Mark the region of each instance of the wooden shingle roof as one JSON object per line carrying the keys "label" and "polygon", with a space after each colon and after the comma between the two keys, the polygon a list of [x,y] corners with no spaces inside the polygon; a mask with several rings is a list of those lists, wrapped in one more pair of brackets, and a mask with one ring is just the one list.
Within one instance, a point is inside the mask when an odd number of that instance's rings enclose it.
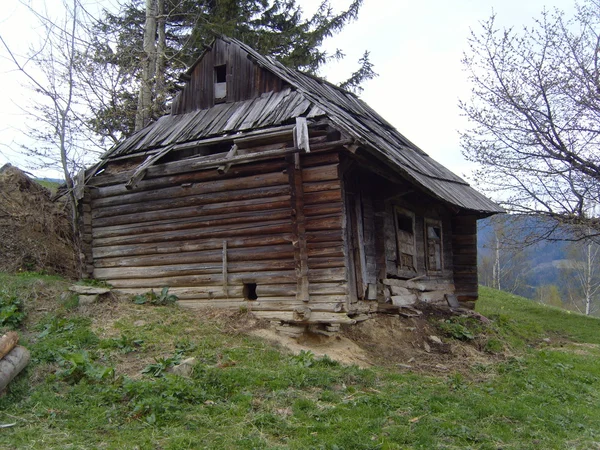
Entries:
{"label": "wooden shingle roof", "polygon": [[228,38],[220,38],[239,47],[259,66],[285,81],[290,86],[278,92],[269,92],[253,99],[238,102],[218,104],[210,108],[177,115],[167,115],[123,141],[104,155],[103,159],[163,148],[167,146],[217,136],[291,123],[297,116],[304,116],[308,118],[327,117],[335,127],[351,136],[375,158],[379,159],[398,172],[409,181],[423,189],[433,196],[459,208],[483,214],[503,212],[502,208],[469,186],[469,184],[433,159],[402,135],[395,128],[355,95],[323,80],[286,67],[272,58],[260,54],[240,41]]}

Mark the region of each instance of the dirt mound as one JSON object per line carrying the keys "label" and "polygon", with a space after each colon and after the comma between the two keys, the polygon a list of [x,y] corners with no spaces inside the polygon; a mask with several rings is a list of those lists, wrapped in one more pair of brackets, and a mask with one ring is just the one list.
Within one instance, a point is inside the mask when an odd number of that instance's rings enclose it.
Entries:
{"label": "dirt mound", "polygon": [[78,276],[77,253],[74,248],[73,239],[67,206],[61,202],[53,202],[49,191],[29,178],[24,172],[9,163],[0,168],[0,271],[12,273],[22,271],[34,271],[60,275],[73,278]]}
{"label": "dirt mound", "polygon": [[485,335],[464,341],[445,336],[436,324],[447,319],[456,318],[457,314],[446,308],[423,304],[419,310],[423,313],[415,317],[406,317],[396,314],[377,314],[370,319],[356,324],[343,326],[340,332],[328,336],[310,332],[306,332],[298,337],[293,337],[279,332],[267,322],[254,319],[239,320],[232,312],[220,311],[212,319],[221,321],[229,331],[242,332],[263,338],[280,345],[295,353],[308,350],[318,357],[325,355],[338,362],[366,367],[374,365],[393,367],[413,372],[430,373],[470,373],[470,367],[474,365],[486,365],[503,356],[503,352],[491,353],[485,351]]}

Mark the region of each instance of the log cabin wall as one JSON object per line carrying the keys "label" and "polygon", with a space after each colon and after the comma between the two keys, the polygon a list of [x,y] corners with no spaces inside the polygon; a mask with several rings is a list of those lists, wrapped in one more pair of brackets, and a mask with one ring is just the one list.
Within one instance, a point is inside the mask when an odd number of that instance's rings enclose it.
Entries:
{"label": "log cabin wall", "polygon": [[[397,182],[387,180],[365,169],[363,163],[361,168],[349,170],[344,177],[344,183],[348,223],[348,247],[351,254],[349,266],[354,267],[351,283],[355,283],[357,300],[377,300],[390,303],[392,296],[399,297],[404,296],[407,303],[419,301],[432,302],[446,302],[446,295],[454,294],[453,275],[454,266],[452,213],[439,202],[419,191],[397,178]],[[402,224],[398,214],[410,221],[403,225],[410,228],[411,249],[402,248]],[[402,264],[402,253],[412,253],[412,259],[404,265],[411,265],[410,270]]]}
{"label": "log cabin wall", "polygon": [[[343,204],[338,170],[339,158],[337,148],[297,156],[281,157],[262,162],[232,166],[228,172],[221,175],[215,169],[191,171],[185,160],[156,164],[133,191],[126,190],[124,184],[140,161],[114,163],[90,180],[91,202],[91,247],[95,278],[106,281],[125,293],[142,293],[168,285],[184,306],[246,307],[260,316],[285,320],[335,323],[344,320],[341,313],[347,311],[347,284],[342,224]],[[254,148],[246,148],[244,152],[253,153]]]}
{"label": "log cabin wall", "polygon": [[[248,54],[236,44],[219,39],[203,55],[189,71],[189,78],[186,84],[173,101],[171,110],[171,114],[181,114],[197,110],[210,108],[219,102],[230,103],[255,98],[266,92],[278,92],[286,85],[284,81],[270,72],[258,66],[248,58]],[[219,84],[225,96],[221,99],[215,98],[216,84]],[[217,83],[222,75],[225,79],[224,83]],[[220,73],[221,69],[225,74]]]}
{"label": "log cabin wall", "polygon": [[478,297],[477,251],[477,216],[466,215],[464,216],[455,216],[452,221],[452,225],[453,233],[452,238],[454,250],[453,260],[454,268],[454,281],[458,300],[467,304],[476,301]]}

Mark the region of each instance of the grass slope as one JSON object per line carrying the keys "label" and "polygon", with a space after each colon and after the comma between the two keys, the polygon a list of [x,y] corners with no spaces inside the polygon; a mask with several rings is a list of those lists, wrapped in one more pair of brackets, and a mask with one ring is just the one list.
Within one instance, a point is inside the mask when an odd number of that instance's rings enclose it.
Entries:
{"label": "grass slope", "polygon": [[[531,303],[527,300],[483,288],[478,310],[493,320],[486,330],[504,350],[486,363],[474,364],[460,373],[418,375],[393,366],[364,369],[343,366],[326,358],[317,358],[309,353],[290,355],[262,341],[234,332],[218,317],[206,318],[175,307],[157,307],[121,302],[78,308],[74,297],[58,299],[65,283],[58,278],[0,275],[3,296],[17,292],[25,301],[28,316],[20,331],[33,359],[25,374],[12,383],[7,394],[0,399],[0,423],[16,423],[12,427],[0,429],[0,449],[90,449],[183,449],[187,448],[232,449],[258,448],[325,449],[587,449],[599,447],[600,321]],[[193,356],[197,361],[190,379],[168,374],[164,369],[174,361]],[[237,319],[246,320],[241,311]]]}

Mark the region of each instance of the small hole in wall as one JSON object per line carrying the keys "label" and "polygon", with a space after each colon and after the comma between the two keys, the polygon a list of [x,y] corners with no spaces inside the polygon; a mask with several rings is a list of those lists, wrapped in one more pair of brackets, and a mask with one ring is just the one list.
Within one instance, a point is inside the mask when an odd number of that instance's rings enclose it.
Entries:
{"label": "small hole in wall", "polygon": [[258,299],[256,291],[257,285],[256,283],[244,283],[243,288],[243,295],[246,300],[254,300]]}

